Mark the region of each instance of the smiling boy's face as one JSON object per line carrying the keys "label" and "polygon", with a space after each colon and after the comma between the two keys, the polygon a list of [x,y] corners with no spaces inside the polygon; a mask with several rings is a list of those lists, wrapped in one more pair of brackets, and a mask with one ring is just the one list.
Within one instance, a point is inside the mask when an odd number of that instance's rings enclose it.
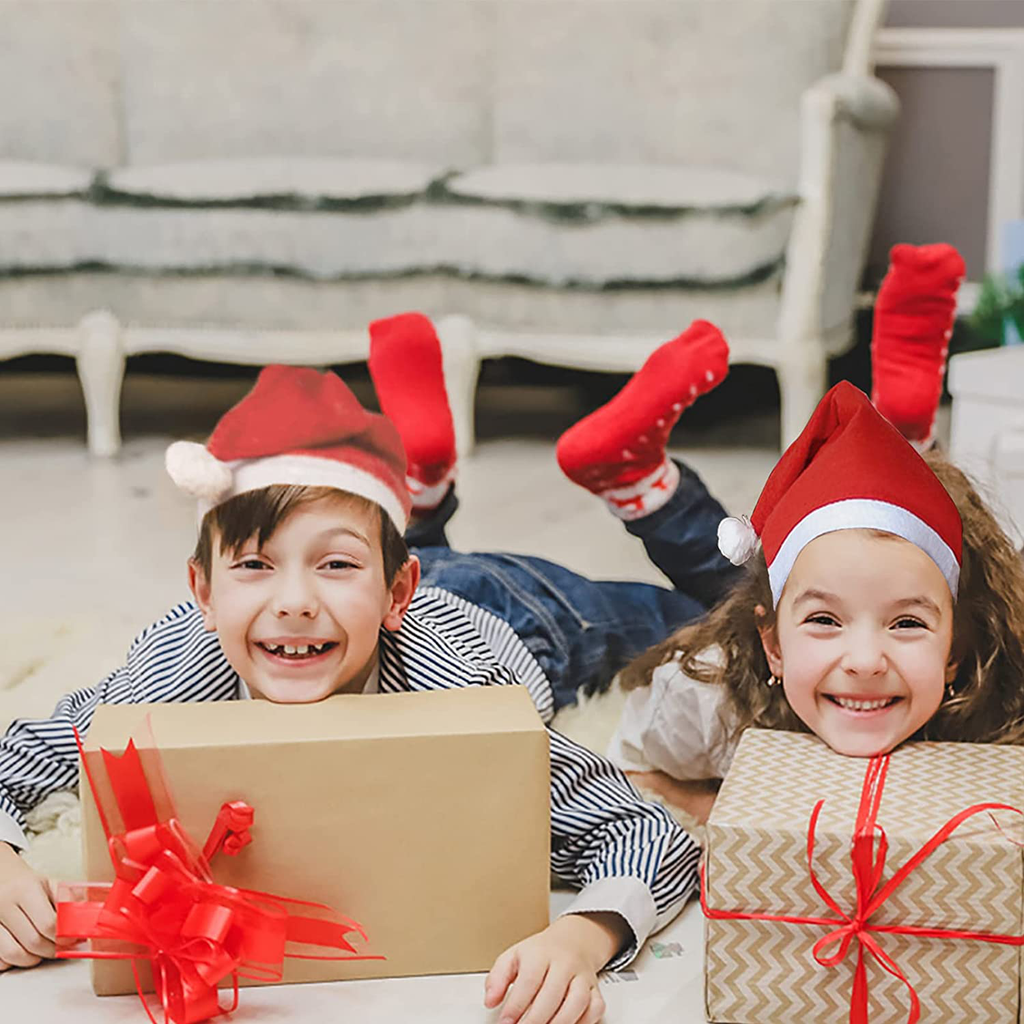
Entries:
{"label": "smiling boy's face", "polygon": [[236,550],[220,550],[219,538],[215,537],[209,576],[192,560],[189,569],[189,581],[208,630],[215,630],[228,661],[243,680],[258,695],[279,703],[311,703],[341,691],[360,693],[375,664],[379,629],[398,630],[419,578],[418,560],[414,556],[399,570],[390,586],[385,576],[377,510],[339,498],[324,498],[300,505],[282,521],[260,548],[254,535]]}

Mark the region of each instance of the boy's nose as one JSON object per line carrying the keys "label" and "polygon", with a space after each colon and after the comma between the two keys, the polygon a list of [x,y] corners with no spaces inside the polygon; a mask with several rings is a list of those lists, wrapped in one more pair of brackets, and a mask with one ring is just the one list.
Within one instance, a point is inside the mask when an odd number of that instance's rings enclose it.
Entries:
{"label": "boy's nose", "polygon": [[274,596],[273,611],[277,617],[299,617],[314,618],[318,611],[318,603],[314,588],[310,586],[300,578],[284,579]]}

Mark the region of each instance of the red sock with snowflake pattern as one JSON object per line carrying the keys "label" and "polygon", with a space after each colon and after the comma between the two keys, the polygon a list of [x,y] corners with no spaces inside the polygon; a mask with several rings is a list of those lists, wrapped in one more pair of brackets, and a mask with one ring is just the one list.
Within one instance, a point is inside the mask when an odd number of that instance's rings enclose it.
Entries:
{"label": "red sock with snowflake pattern", "polygon": [[890,254],[890,266],[876,299],[872,345],[872,403],[917,448],[926,448],[932,442],[936,414],[942,391],[947,353],[955,316],[957,291],[965,275],[964,261],[956,249],[946,243],[922,246],[895,245]]}
{"label": "red sock with snowflake pattern", "polygon": [[413,503],[413,512],[422,514],[436,507],[444,497],[455,475],[456,455],[454,428],[444,381],[442,353],[438,337],[430,320],[422,314],[411,312],[372,322],[369,327],[370,339],[369,369],[382,411],[395,425],[405,448],[407,459],[407,482]]}
{"label": "red sock with snowflake pattern", "polygon": [[570,479],[604,499],[616,516],[630,521],[651,514],[667,502],[678,484],[678,467],[665,455],[669,433],[684,409],[723,380],[728,372],[728,346],[721,332],[708,321],[696,320],[683,334],[659,347],[612,400],[570,428],[558,441],[556,455],[560,467]]}

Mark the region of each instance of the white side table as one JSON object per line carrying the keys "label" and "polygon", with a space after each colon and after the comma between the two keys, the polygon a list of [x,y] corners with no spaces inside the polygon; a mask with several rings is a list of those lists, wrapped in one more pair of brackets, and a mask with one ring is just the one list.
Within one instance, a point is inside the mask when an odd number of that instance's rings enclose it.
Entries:
{"label": "white side table", "polygon": [[951,458],[976,480],[1004,528],[1019,546],[1024,538],[1024,344],[961,354],[950,359],[949,387],[953,396],[950,451]]}

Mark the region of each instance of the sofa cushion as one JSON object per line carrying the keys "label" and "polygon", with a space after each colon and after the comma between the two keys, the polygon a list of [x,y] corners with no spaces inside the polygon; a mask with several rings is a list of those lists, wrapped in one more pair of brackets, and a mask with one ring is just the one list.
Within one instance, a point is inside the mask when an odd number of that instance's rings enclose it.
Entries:
{"label": "sofa cushion", "polygon": [[424,191],[410,192],[434,180],[437,168],[351,163],[244,161],[134,169],[111,175],[109,189],[100,203],[74,205],[27,201],[0,208],[0,269],[102,267],[135,271],[185,273],[211,272],[288,274],[322,280],[442,272],[464,278],[517,281],[557,287],[608,288],[634,285],[724,287],[764,280],[781,267],[795,199],[763,182],[713,169],[530,165],[482,169],[453,177]]}
{"label": "sofa cushion", "polygon": [[422,194],[444,171],[443,166],[411,161],[314,158],[257,158],[241,160],[207,160],[122,168],[105,175],[105,192],[108,198],[162,204],[207,205],[256,205],[305,206],[338,202],[364,203],[408,200]]}
{"label": "sofa cushion", "polygon": [[538,208],[559,216],[570,216],[576,210],[593,219],[609,213],[681,214],[686,213],[755,214],[769,207],[792,204],[796,199],[792,189],[773,185],[764,179],[727,169],[699,166],[579,163],[535,163],[481,167],[456,176],[445,183],[449,192],[459,197]]}
{"label": "sofa cushion", "polygon": [[732,285],[761,277],[780,265],[788,238],[796,196],[765,181],[717,168],[583,163],[533,163],[485,167],[455,176],[444,186],[454,201],[470,203],[475,209],[474,232],[462,239],[461,258],[474,272],[489,277],[539,280],[547,283],[601,286],[638,283]]}
{"label": "sofa cushion", "polygon": [[34,161],[14,160],[0,160],[0,201],[11,199],[24,199],[30,197],[53,197],[84,196],[89,190],[93,181],[93,172],[87,169]]}

